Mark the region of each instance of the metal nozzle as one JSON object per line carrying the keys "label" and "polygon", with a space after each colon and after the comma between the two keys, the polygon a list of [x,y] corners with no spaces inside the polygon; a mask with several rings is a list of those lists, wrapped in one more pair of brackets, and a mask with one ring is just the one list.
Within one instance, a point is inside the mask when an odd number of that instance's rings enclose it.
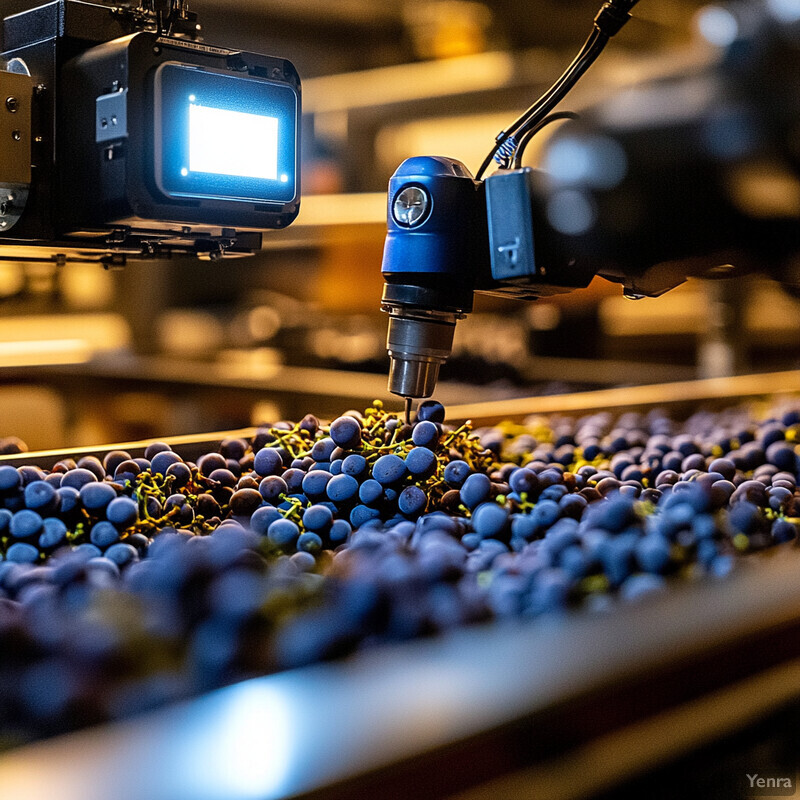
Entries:
{"label": "metal nozzle", "polygon": [[440,368],[451,354],[456,321],[464,315],[451,313],[410,309],[399,306],[388,305],[384,307],[390,314],[387,342],[387,348],[391,361],[388,386],[390,392],[408,398],[426,398],[433,394],[438,378]]}

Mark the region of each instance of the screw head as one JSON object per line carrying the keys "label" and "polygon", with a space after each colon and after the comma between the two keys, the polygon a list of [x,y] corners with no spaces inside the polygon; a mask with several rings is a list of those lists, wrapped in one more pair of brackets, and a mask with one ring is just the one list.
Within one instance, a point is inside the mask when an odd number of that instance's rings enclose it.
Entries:
{"label": "screw head", "polygon": [[16,130],[12,131],[12,137],[14,141],[20,141],[22,137],[21,131],[19,130]]}
{"label": "screw head", "polygon": [[11,113],[16,113],[19,107],[19,102],[17,98],[13,96],[6,97],[5,105],[7,110]]}
{"label": "screw head", "polygon": [[431,206],[431,198],[426,190],[418,186],[408,186],[400,190],[393,201],[392,214],[394,220],[398,225],[410,228],[420,225],[427,219]]}

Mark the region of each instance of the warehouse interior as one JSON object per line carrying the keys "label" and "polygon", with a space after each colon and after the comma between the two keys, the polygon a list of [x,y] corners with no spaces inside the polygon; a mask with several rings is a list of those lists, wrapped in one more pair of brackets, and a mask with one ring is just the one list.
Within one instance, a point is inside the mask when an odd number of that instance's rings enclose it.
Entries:
{"label": "warehouse interior", "polygon": [[434,800],[795,797],[800,769],[800,91],[800,0],[170,0],[0,0],[0,800],[264,800],[268,798]]}
{"label": "warehouse interior", "polygon": [[[381,264],[386,222],[386,185],[397,165],[410,156],[428,152],[457,158],[474,170],[497,133],[555,79],[581,42],[595,2],[478,3],[474,2],[347,2],[333,8],[313,2],[213,2],[193,4],[213,42],[264,52],[290,53],[303,79],[302,211],[290,229],[265,235],[263,252],[226,266],[182,258],[106,270],[94,264],[0,263],[3,417],[1,435],[19,437],[35,450],[240,427],[288,415],[294,393],[316,398],[314,408],[329,414],[349,400],[390,399],[380,378],[386,372],[385,315],[380,312]],[[476,312],[458,327],[454,353],[443,372],[442,398],[492,399],[796,368],[800,305],[778,285],[754,273],[725,283],[692,279],[662,298],[629,302],[616,286],[598,278],[585,290],[528,303],[478,296]],[[712,11],[701,3],[670,1],[638,9],[636,18],[569,98],[568,107],[578,111],[608,93],[657,73],[715,58],[719,49]],[[7,0],[6,14],[32,4]],[[541,167],[532,151],[526,162]]]}

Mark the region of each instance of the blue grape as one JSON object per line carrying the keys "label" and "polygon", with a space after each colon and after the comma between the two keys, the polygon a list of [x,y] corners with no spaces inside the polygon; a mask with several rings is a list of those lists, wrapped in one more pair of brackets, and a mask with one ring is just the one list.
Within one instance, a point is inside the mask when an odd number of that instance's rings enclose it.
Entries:
{"label": "blue grape", "polygon": [[406,465],[402,458],[393,454],[380,456],[372,467],[372,477],[384,487],[393,485],[401,481],[406,476]]}
{"label": "blue grape", "polygon": [[472,518],[472,525],[474,530],[484,539],[491,538],[498,538],[508,524],[509,516],[508,510],[504,507],[492,502],[485,502],[480,505],[474,510]]}
{"label": "blue grape", "polygon": [[416,416],[417,422],[426,421],[430,421],[436,423],[444,423],[445,419],[445,408],[439,401],[427,400],[420,404],[417,409]]}
{"label": "blue grape", "polygon": [[316,532],[306,532],[301,534],[297,540],[297,550],[313,554],[318,553],[322,548],[323,543],[321,537]]}
{"label": "blue grape", "polygon": [[21,476],[17,469],[11,466],[5,465],[0,466],[0,491],[5,492],[12,491],[18,488],[21,483]]}
{"label": "blue grape", "polygon": [[399,494],[398,501],[398,507],[401,513],[408,516],[414,517],[424,512],[427,502],[427,496],[423,490],[416,486],[408,486]]}
{"label": "blue grape", "polygon": [[336,419],[331,423],[330,430],[330,436],[336,445],[344,449],[354,449],[361,443],[361,427],[358,421],[352,417],[344,416]]}
{"label": "blue grape", "polygon": [[357,454],[350,454],[342,461],[342,473],[358,478],[366,473],[367,469],[367,462],[363,455]]}
{"label": "blue grape", "polygon": [[283,550],[294,549],[296,543],[300,534],[300,530],[296,524],[290,520],[286,519],[281,519],[271,523],[268,529],[267,537],[271,543]]}
{"label": "blue grape", "polygon": [[80,490],[80,498],[82,503],[85,508],[91,511],[99,511],[105,509],[112,500],[116,498],[117,494],[116,490],[109,484],[96,482],[92,483],[86,483]]}
{"label": "blue grape", "polygon": [[106,510],[106,516],[109,522],[118,528],[123,529],[127,528],[134,524],[138,519],[138,506],[136,502],[129,498],[125,497],[117,497],[110,502]]}
{"label": "blue grape", "polygon": [[460,490],[460,497],[463,504],[469,509],[473,509],[490,498],[492,485],[489,477],[482,473],[474,473],[465,480]]}
{"label": "blue grape", "polygon": [[338,504],[347,502],[357,497],[359,490],[359,485],[357,480],[350,475],[342,474],[331,478],[326,487],[326,492],[329,499],[333,502]]}
{"label": "blue grape", "polygon": [[445,468],[443,475],[444,479],[449,486],[454,489],[460,489],[465,481],[472,471],[472,469],[468,463],[462,460],[454,460],[449,462]]}
{"label": "blue grape", "polygon": [[355,529],[359,528],[365,524],[370,520],[376,519],[380,517],[380,512],[374,508],[359,504],[354,507],[351,511],[349,519],[350,525]]}
{"label": "blue grape", "polygon": [[417,423],[414,427],[412,433],[412,441],[415,445],[423,447],[429,447],[437,443],[440,435],[439,427],[433,422],[425,420]]}
{"label": "blue grape", "polygon": [[352,531],[352,527],[346,520],[336,519],[331,523],[329,534],[330,541],[335,545],[341,544],[345,542]]}
{"label": "blue grape", "polygon": [[139,560],[139,554],[136,548],[128,542],[120,542],[111,545],[104,553],[105,557],[115,563],[119,567],[123,567]]}
{"label": "blue grape", "polygon": [[250,519],[250,528],[256,533],[263,536],[266,535],[270,524],[275,521],[284,518],[279,510],[272,506],[263,506],[254,511]]}
{"label": "blue grape", "polygon": [[38,560],[39,552],[33,545],[21,542],[16,542],[9,547],[6,555],[6,559],[11,562],[30,564],[34,563]]}
{"label": "blue grape", "polygon": [[255,455],[252,469],[262,477],[278,475],[283,471],[283,460],[280,453],[274,448],[266,447],[258,451]]}
{"label": "blue grape", "polygon": [[409,473],[417,479],[426,479],[435,473],[437,466],[437,459],[435,454],[428,448],[419,446],[412,449],[408,452],[405,458],[405,466]]}
{"label": "blue grape", "polygon": [[288,487],[285,481],[280,477],[275,475],[271,475],[264,478],[259,485],[259,490],[264,500],[274,505],[281,499],[281,495],[288,495]]}
{"label": "blue grape", "polygon": [[119,532],[116,527],[109,522],[105,521],[101,521],[92,526],[90,533],[90,542],[99,548],[104,549],[119,541]]}
{"label": "blue grape", "polygon": [[333,439],[327,437],[317,441],[312,448],[311,457],[317,462],[330,462],[332,453],[336,448],[337,446]]}
{"label": "blue grape", "polygon": [[166,450],[155,454],[151,461],[151,470],[154,474],[161,475],[165,475],[170,467],[174,464],[182,463],[180,456],[170,450]]}
{"label": "blue grape", "polygon": [[333,514],[329,508],[322,505],[318,504],[307,508],[303,514],[303,526],[308,530],[316,532],[325,531],[329,529],[333,522]]}
{"label": "blue grape", "polygon": [[56,504],[57,493],[54,487],[45,481],[35,481],[28,484],[25,488],[24,492],[25,504],[30,509],[53,508]]}
{"label": "blue grape", "polygon": [[80,491],[82,487],[91,483],[97,482],[97,477],[94,473],[87,469],[80,468],[76,468],[65,473],[62,479],[61,488],[69,487],[74,488]]}
{"label": "blue grape", "polygon": [[66,543],[68,530],[67,527],[62,520],[54,517],[48,517],[43,520],[42,526],[43,530],[39,536],[38,543],[40,548],[47,550],[54,549]]}
{"label": "blue grape", "polygon": [[43,523],[42,517],[36,512],[31,510],[21,510],[13,515],[9,527],[11,535],[17,538],[22,539],[32,537],[40,533],[42,529]]}
{"label": "blue grape", "polygon": [[302,488],[304,493],[311,499],[325,497],[327,484],[333,477],[329,472],[322,470],[316,470],[306,474],[302,481]]}
{"label": "blue grape", "polygon": [[384,490],[382,485],[377,481],[373,479],[369,479],[363,482],[359,489],[359,498],[362,503],[369,506],[374,505],[382,499]]}

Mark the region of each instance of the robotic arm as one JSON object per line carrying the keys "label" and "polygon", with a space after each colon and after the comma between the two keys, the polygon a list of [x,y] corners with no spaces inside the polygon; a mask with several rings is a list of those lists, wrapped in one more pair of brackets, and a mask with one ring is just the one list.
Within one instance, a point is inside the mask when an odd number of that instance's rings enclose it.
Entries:
{"label": "robotic arm", "polygon": [[[634,3],[612,3],[603,5],[587,44],[561,79],[498,139],[475,179],[462,163],[442,157],[416,157],[403,162],[390,181],[388,227],[383,264],[385,284],[382,307],[389,315],[390,391],[406,398],[430,397],[451,350],[456,322],[471,311],[475,291],[530,300],[586,287],[596,275],[620,283],[630,299],[662,294],[693,276],[727,275],[731,267],[762,270],[789,286],[800,286],[800,277],[793,272],[800,249],[800,150],[797,146],[800,6],[772,1],[732,3],[713,9],[728,38],[717,59],[700,69],[673,68],[661,77],[622,91],[575,122],[564,124],[546,146],[542,171],[520,166],[525,145],[546,123],[572,115],[551,113],[627,19]],[[493,158],[501,169],[482,181],[481,176]]]}

